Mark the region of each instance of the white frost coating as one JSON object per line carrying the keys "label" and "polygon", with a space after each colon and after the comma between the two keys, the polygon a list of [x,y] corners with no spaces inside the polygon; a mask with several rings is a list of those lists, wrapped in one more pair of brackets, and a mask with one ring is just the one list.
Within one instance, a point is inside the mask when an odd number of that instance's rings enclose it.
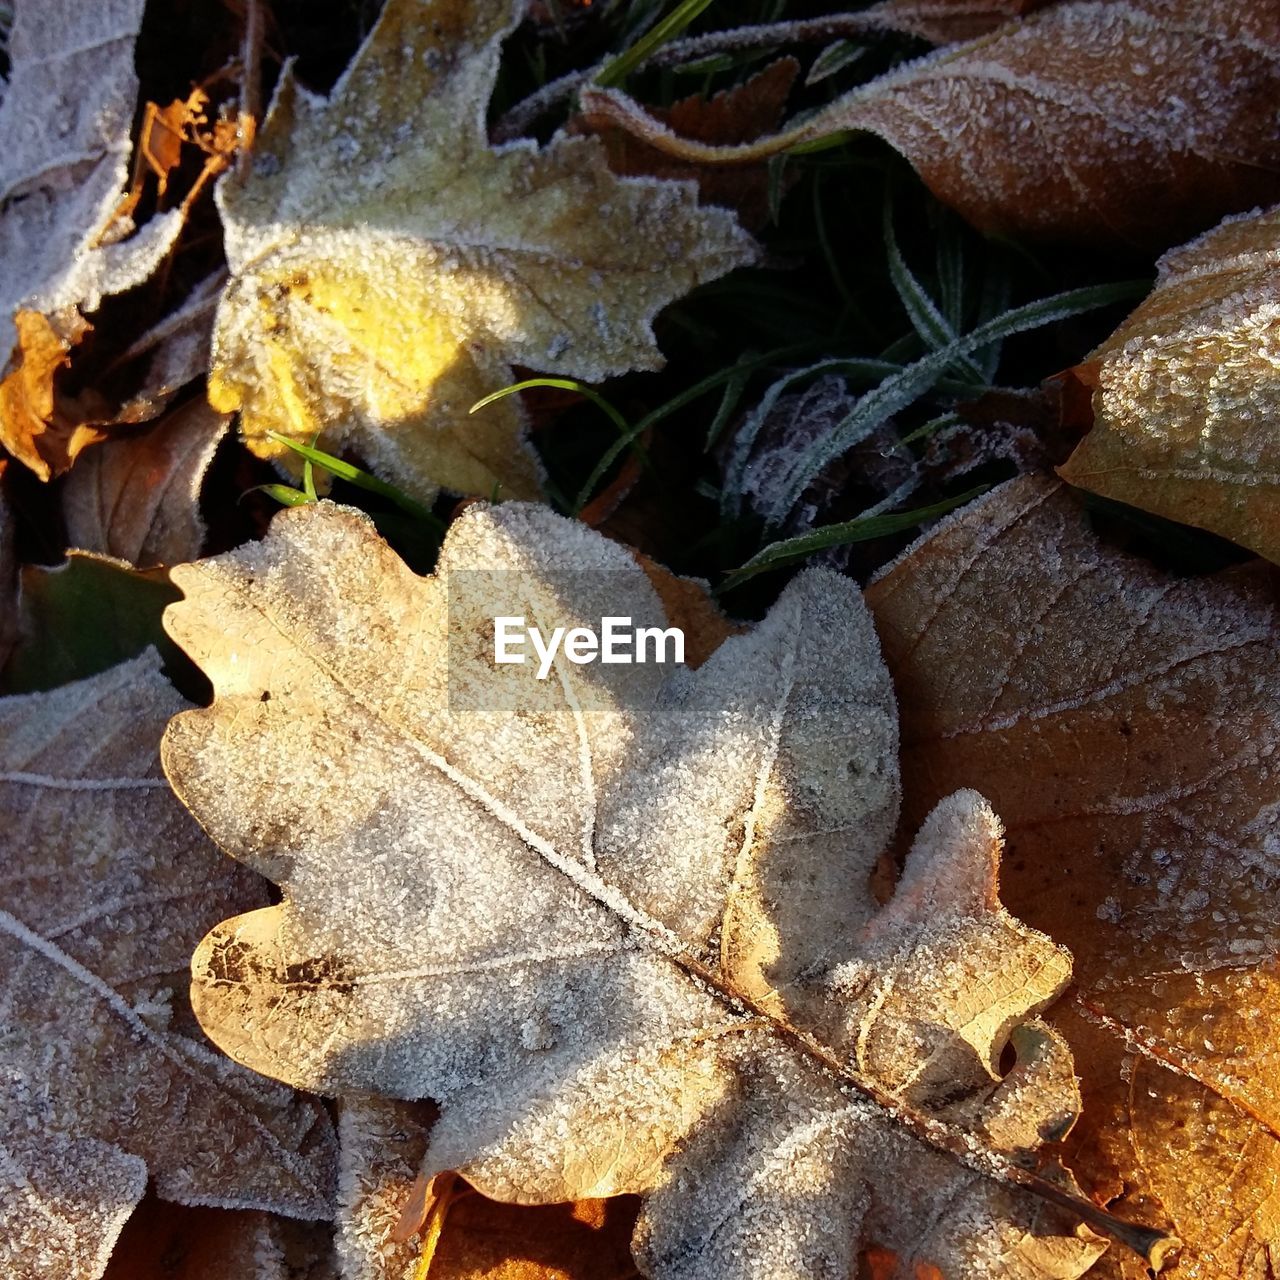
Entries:
{"label": "white frost coating", "polygon": [[12,315],[20,307],[52,314],[70,306],[91,313],[106,295],[120,292],[146,279],[173,245],[182,224],[180,210],[160,215],[131,238],[104,245],[100,240],[123,196],[131,147],[130,136],[138,89],[133,63],[134,42],[142,19],[144,0],[51,0],[18,4],[8,49],[13,69],[0,109],[0,351],[6,359],[16,340]]}
{"label": "white frost coating", "polygon": [[725,209],[697,207],[696,184],[614,177],[599,139],[558,135],[544,149],[525,139],[491,148],[485,118],[503,41],[523,12],[524,0],[390,0],[366,43],[326,99],[307,93],[287,68],[257,140],[252,176],[226,175],[216,188],[233,276],[218,307],[209,394],[218,409],[240,409],[245,438],[263,457],[292,457],[266,434],[270,429],[333,449],[354,443],[376,472],[423,495],[441,487],[487,496],[536,497],[541,479],[514,400],[500,401],[471,417],[470,404],[513,380],[511,364],[594,381],[633,369],[661,367],[651,321],[661,308],[696,285],[753,259],[755,244]]}
{"label": "white frost coating", "polygon": [[[988,36],[935,52],[850,93],[807,124],[813,133],[842,128],[871,128],[903,153],[941,196],[982,227],[1142,241],[1195,228],[1226,210],[1274,198],[1277,155],[1274,104],[1280,85],[1280,14],[1269,4],[1242,5],[1232,0],[1068,0],[1006,24]],[[892,20],[893,6],[870,13]]]}
{"label": "white frost coating", "polygon": [[[913,1249],[920,1222],[939,1218],[921,1255],[961,1280],[1079,1275],[1100,1251],[1057,1216],[903,1133],[895,1119],[799,1051],[786,1026],[795,1025],[978,1162],[988,1149],[1023,1150],[1078,1106],[1066,1048],[1047,1037],[1054,1070],[1038,1088],[1019,1078],[1018,1126],[1002,1119],[1009,1088],[991,1069],[1012,1027],[1056,996],[1070,975],[1066,955],[1001,910],[992,891],[999,825],[978,795],[957,796],[913,856],[911,884],[966,885],[964,913],[877,912],[867,882],[894,829],[898,803],[896,709],[869,617],[853,584],[827,571],[801,573],[755,630],[729,639],[698,669],[629,668],[637,684],[614,684],[618,668],[562,665],[557,682],[492,662],[493,572],[518,581],[526,612],[544,629],[614,613],[662,625],[665,613],[645,574],[617,544],[535,505],[471,506],[451,527],[434,578],[412,576],[359,514],[325,504],[280,514],[267,540],[175,573],[186,598],[166,613],[166,625],[212,678],[214,706],[175,717],[164,739],[164,765],[179,794],[220,844],[282,884],[282,904],[225,921],[197,950],[193,999],[202,1025],[230,1055],[258,1070],[320,1091],[440,1100],[424,1173],[454,1168],[498,1198],[537,1203],[632,1192],[654,1193],[639,1246],[653,1276],[847,1275],[868,1241]],[[723,1202],[736,1233],[729,1250],[702,1230],[699,1206]],[[958,1225],[940,1207],[958,1199],[967,1213]],[[798,1174],[784,1197],[774,1187],[784,1168]],[[352,1238],[362,1257],[384,1246]]]}
{"label": "white frost coating", "polygon": [[1097,366],[1093,428],[1062,472],[1073,483],[1169,517],[1214,530],[1275,560],[1280,557],[1280,529],[1274,516],[1280,491],[1280,452],[1274,427],[1280,406],[1280,208],[1227,220],[1196,240],[1164,256],[1154,292],[1090,358]]}
{"label": "white frost coating", "polygon": [[0,1054],[0,1121],[9,1155],[0,1184],[0,1234],[10,1250],[3,1273],[14,1280],[96,1280],[118,1231],[151,1177],[161,1195],[188,1203],[262,1208],[309,1217],[325,1213],[333,1152],[326,1121],[314,1106],[244,1072],[171,1024],[191,1022],[181,992],[189,952],[220,913],[261,903],[264,894],[252,876],[220,859],[175,802],[158,773],[157,747],[163,723],[184,705],[161,674],[158,657],[151,653],[61,690],[0,699],[0,849],[6,869],[0,923],[0,1000],[6,1032]]}
{"label": "white frost coating", "polygon": [[[1209,577],[1174,577],[1106,545],[1063,486],[1025,477],[998,489],[920,543],[868,592],[909,717],[908,793],[918,805],[960,784],[980,785],[996,806],[1017,852],[1001,881],[1007,900],[1020,916],[1071,948],[1082,997],[1132,1034],[1148,1038],[1191,1075],[1262,1115],[1274,1113],[1280,1050],[1269,1032],[1276,1000],[1275,961],[1280,952],[1280,807],[1276,801],[1276,763],[1280,740],[1280,647],[1274,598],[1259,565]],[[1166,1127],[1187,1116],[1191,1094],[1151,1110]],[[1208,1203],[1185,1202],[1183,1220],[1206,1219]]]}

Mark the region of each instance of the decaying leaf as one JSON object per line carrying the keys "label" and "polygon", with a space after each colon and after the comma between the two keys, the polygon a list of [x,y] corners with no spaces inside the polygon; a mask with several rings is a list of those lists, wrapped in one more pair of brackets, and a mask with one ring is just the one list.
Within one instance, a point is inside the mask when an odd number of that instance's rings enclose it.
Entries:
{"label": "decaying leaf", "polygon": [[270,430],[336,452],[351,444],[377,473],[423,496],[439,486],[474,495],[534,496],[539,490],[538,466],[523,438],[517,402],[509,397],[471,418],[467,409],[480,397],[512,381],[511,363],[590,380],[662,364],[649,324],[667,301],[753,257],[753,242],[724,210],[698,209],[692,185],[613,177],[598,139],[558,137],[542,150],[526,140],[490,147],[484,119],[502,42],[523,8],[522,0],[391,0],[366,44],[327,100],[310,95],[286,73],[257,143],[252,174],[244,182],[229,174],[218,187],[233,278],[219,308],[209,398],[222,411],[239,410],[246,442],[264,457],[288,458]]}
{"label": "decaying leaf", "polygon": [[[764,160],[733,168],[692,164],[672,157],[623,130],[585,114],[570,121],[572,132],[599,132],[608,148],[610,168],[617,174],[651,176],[665,180],[696,180],[702,202],[734,209],[743,225],[756,231],[769,219],[769,167]],[[749,142],[778,128],[785,104],[800,67],[795,58],[781,57],[741,83],[707,98],[698,93],[676,101],[670,108],[656,109],[653,115],[679,136],[718,146]]]}
{"label": "decaying leaf", "polygon": [[[954,1277],[1080,1275],[1103,1247],[1079,1222],[1100,1219],[1059,1182],[1028,1167],[1041,1140],[1069,1128],[1078,1099],[1062,1040],[1034,1017],[1069,981],[1070,957],[1003,911],[994,894],[1000,825],[984,800],[968,790],[946,799],[924,823],[894,900],[879,911],[866,886],[897,818],[896,711],[868,618],[852,583],[824,570],[801,573],[755,630],[729,638],[697,669],[560,665],[546,682],[529,665],[493,666],[494,612],[529,614],[541,629],[618,615],[661,627],[660,601],[626,550],[537,506],[472,504],[450,528],[435,578],[415,578],[356,513],[322,504],[281,513],[265,541],[174,573],[186,597],[166,613],[166,625],[214,682],[214,705],[174,719],[162,755],[176,791],[223,847],[281,884],[283,903],[227,921],[204,940],[193,959],[193,1000],[202,1026],[233,1057],[257,1070],[321,1092],[437,1098],[442,1108],[422,1173],[456,1169],[487,1195],[533,1204],[637,1192],[647,1197],[635,1240],[640,1267],[656,1278],[851,1275],[862,1247],[875,1243]],[[1010,1042],[1018,1063],[1003,1079],[995,1065]]]}
{"label": "decaying leaf", "polygon": [[1267,1274],[1280,1225],[1275,1189],[1280,1157],[1280,1053],[1272,1030],[1280,1010],[1277,813],[1274,761],[1280,738],[1280,653],[1274,597],[1260,574],[1236,570],[1215,579],[1177,579],[1103,545],[1063,487],[1024,477],[974,505],[919,544],[868,592],[902,704],[906,827],[939,797],[960,786],[982,787],[1005,820],[1008,841],[1000,887],[1012,910],[1071,949],[1080,996],[1049,1014],[1072,1043],[1085,1101],[1084,1117],[1069,1141],[1073,1167],[1091,1192],[1129,1215],[1172,1224],[1186,1246],[1177,1273],[1214,1280]]}
{"label": "decaying leaf", "polygon": [[1073,375],[1093,390],[1094,426],[1060,472],[1071,483],[1158,514],[1221,534],[1276,561],[1280,559],[1280,452],[1274,424],[1280,411],[1280,207],[1225,222],[1199,239],[1163,257],[1155,291]]}
{"label": "decaying leaf", "polygon": [[1054,0],[883,0],[866,11],[868,21],[911,33],[940,44],[975,38],[992,31],[1005,22],[1026,15]]}
{"label": "decaying leaf", "polygon": [[199,510],[200,484],[230,421],[199,397],[174,411],[143,432],[117,438],[88,453],[64,483],[63,502],[68,543],[75,548],[113,556],[143,568],[186,562],[199,557],[206,529]]}
{"label": "decaying leaf", "polygon": [[[145,0],[103,0],[89,5],[73,0],[50,0],[47,4],[18,4],[7,47],[12,69],[0,110],[0,353],[15,352],[9,366],[31,360],[29,339],[13,327],[22,312],[55,325],[64,336],[75,327],[78,315],[92,313],[104,298],[146,280],[171,247],[183,223],[178,211],[154,218],[135,235],[129,218],[115,218],[127,179],[130,138],[138,86],[133,64],[134,44],[142,18]],[[71,465],[78,443],[14,410],[10,396],[0,397],[0,443],[44,478]]]}
{"label": "decaying leaf", "polygon": [[94,554],[74,551],[58,566],[24,565],[18,572],[18,587],[10,620],[11,650],[0,672],[0,693],[24,693],[46,690],[102,672],[154,646],[168,660],[177,653],[160,626],[163,608],[179,595],[163,569],[139,571],[120,561]]}
{"label": "decaying leaf", "polygon": [[906,156],[935,194],[986,232],[1168,245],[1224,216],[1280,198],[1280,141],[1274,106],[1280,94],[1280,13],[1272,4],[1241,5],[1231,0],[1068,0],[1004,25],[991,35],[932,54],[854,90],[790,130],[756,143],[717,149],[679,138],[615,90],[583,89],[583,108],[630,128],[653,144],[692,162],[745,162],[839,130],[870,130]]}
{"label": "decaying leaf", "polygon": [[279,1231],[281,1221],[259,1211],[177,1206],[148,1195],[130,1218],[114,1247],[102,1280],[312,1280],[288,1269]]}
{"label": "decaying leaf", "polygon": [[168,791],[156,759],[161,727],[184,704],[161,675],[153,653],[84,681],[47,693],[0,699],[0,845],[4,857],[5,891],[0,927],[5,1014],[0,1050],[0,1270],[8,1280],[96,1280],[124,1222],[151,1178],[160,1196],[182,1202],[265,1209],[294,1216],[321,1217],[328,1212],[334,1146],[326,1117],[318,1105],[244,1072],[197,1040],[180,979],[200,933],[230,907],[249,907],[265,899],[261,880],[217,855]]}

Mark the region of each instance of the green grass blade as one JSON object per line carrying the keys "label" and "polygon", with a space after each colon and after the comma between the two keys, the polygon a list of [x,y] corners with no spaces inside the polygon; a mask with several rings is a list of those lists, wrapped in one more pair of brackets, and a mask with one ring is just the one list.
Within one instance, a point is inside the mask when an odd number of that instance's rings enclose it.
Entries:
{"label": "green grass blade", "polygon": [[912,511],[860,517],[772,543],[729,574],[716,590],[718,594],[728,591],[758,574],[786,567],[820,550],[867,540],[909,530],[924,520],[944,515],[984,493],[989,486],[980,486],[951,499]]}
{"label": "green grass blade", "polygon": [[249,494],[259,492],[264,493],[276,501],[287,507],[309,505],[317,500],[306,492],[293,487],[277,483],[270,483],[252,487],[244,492],[241,497],[241,501]]}
{"label": "green grass blade", "polygon": [[860,399],[855,409],[825,437],[814,442],[792,465],[772,508],[761,513],[771,525],[781,525],[807,487],[825,467],[939,383],[948,368],[961,358],[1007,337],[1139,296],[1149,290],[1148,281],[1130,281],[1067,291],[1012,310],[894,373]]}
{"label": "green grass blade", "polygon": [[[894,230],[892,199],[886,194],[883,212],[883,235],[890,278],[912,326],[927,347],[935,351],[956,343],[959,335],[907,265],[901,253]],[[959,373],[978,384],[985,383],[989,378],[973,359],[963,355],[954,362]]]}
{"label": "green grass blade", "polygon": [[273,432],[268,432],[271,438],[305,459],[323,468],[334,476],[364,490],[385,498],[405,512],[428,525],[438,534],[443,535],[445,526],[431,510],[396,487],[379,479],[341,459],[311,446],[294,441]]}
{"label": "green grass blade", "polygon": [[595,84],[601,87],[616,87],[622,84],[628,75],[663,45],[681,33],[693,21],[710,6],[713,0],[682,0],[669,15],[658,22],[632,45],[603,68],[596,77]]}

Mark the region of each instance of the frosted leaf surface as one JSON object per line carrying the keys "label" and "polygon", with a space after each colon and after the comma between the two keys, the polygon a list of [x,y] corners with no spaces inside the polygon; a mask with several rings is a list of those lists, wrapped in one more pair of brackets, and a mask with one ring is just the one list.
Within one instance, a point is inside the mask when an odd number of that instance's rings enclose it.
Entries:
{"label": "frosted leaf surface", "polygon": [[1280,99],[1280,13],[1273,4],[1242,5],[1232,0],[1067,0],[1009,22],[987,36],[937,51],[852,91],[789,130],[744,147],[703,147],[677,137],[615,90],[583,89],[583,105],[690,161],[742,163],[839,130],[870,130],[901,151],[936,195],[986,232],[1167,246],[1223,217],[1280,198],[1280,146],[1276,104]]}
{"label": "frosted leaf surface", "polygon": [[[1071,949],[1080,996],[1096,1023],[1059,1005],[1049,1016],[1070,1037],[1086,1103],[1071,1165],[1093,1193],[1174,1228],[1187,1245],[1180,1267],[1205,1278],[1253,1274],[1276,1236],[1274,1185],[1280,1157],[1280,1056],[1272,1030],[1280,1003],[1279,832],[1274,763],[1280,736],[1280,666],[1274,601],[1261,575],[1237,571],[1209,579],[1177,579],[1101,543],[1063,486],[1023,477],[968,508],[919,543],[868,592],[902,705],[906,830],[940,797],[964,785],[981,788],[1006,823],[1008,846],[1001,873],[1001,894],[1017,914]],[[1241,1154],[1227,1183],[1222,1167]]]}
{"label": "frosted leaf surface", "polygon": [[424,1173],[455,1168],[492,1197],[534,1204],[633,1192],[651,1195],[636,1247],[653,1277],[845,1276],[873,1240],[960,1277],[1080,1275],[1102,1247],[1008,1178],[993,1150],[1026,1154],[1075,1112],[1074,1084],[1063,1042],[1042,1030],[1040,1058],[1003,1079],[990,1069],[1013,1028],[1050,1003],[1069,979],[1068,955],[1006,914],[993,897],[999,823],[976,793],[953,797],[927,826],[908,868],[906,896],[879,912],[867,884],[897,818],[896,715],[888,679],[857,588],[825,570],[801,573],[755,630],[728,638],[697,670],[655,668],[620,694],[596,666],[561,665],[540,685],[531,666],[492,667],[493,615],[468,586],[480,571],[516,573],[541,629],[622,613],[656,626],[662,608],[645,574],[620,546],[539,506],[470,506],[450,528],[434,578],[414,577],[357,513],[323,504],[278,514],[267,540],[174,573],[186,598],[166,611],[166,626],[213,680],[214,705],[173,719],[162,747],[166,771],[182,799],[225,849],[281,884],[283,903],[224,922],[202,942],[193,960],[193,1000],[203,1027],[230,1055],[259,1071],[327,1093],[362,1091],[441,1102]]}
{"label": "frosted leaf surface", "polygon": [[650,325],[658,309],[697,285],[753,258],[754,244],[724,209],[699,209],[693,184],[612,176],[599,140],[558,136],[542,149],[526,139],[491,148],[484,120],[503,41],[524,7],[515,0],[393,0],[327,100],[310,95],[286,72],[256,145],[254,171],[244,182],[229,174],[217,188],[233,278],[221,302],[215,332],[209,398],[222,411],[240,410],[245,440],[264,457],[285,457],[288,451],[265,436],[271,430],[336,451],[350,443],[378,473],[422,495],[440,486],[464,493],[533,497],[541,484],[514,400],[504,400],[469,418],[469,405],[512,380],[511,364],[592,380],[662,364]]}
{"label": "frosted leaf surface", "polygon": [[[55,317],[72,309],[92,313],[104,298],[145,281],[171,247],[182,225],[179,211],[158,216],[134,235],[120,238],[129,225],[111,222],[126,182],[138,85],[134,69],[134,45],[143,14],[145,0],[52,0],[17,4],[8,48],[12,69],[0,106],[0,350],[7,359],[17,340],[13,316],[20,309]],[[15,422],[0,423],[0,438],[21,460],[47,477],[53,458],[40,443],[22,439]]]}
{"label": "frosted leaf surface", "polygon": [[1162,258],[1155,290],[1075,374],[1093,389],[1094,426],[1061,471],[1071,483],[1158,514],[1219,533],[1275,561],[1280,560],[1280,448],[1274,427],[1280,412],[1280,208],[1228,221]]}
{"label": "frosted leaf surface", "polygon": [[78,549],[110,555],[141,568],[175,564],[199,557],[206,529],[198,507],[203,477],[228,426],[229,418],[212,410],[202,398],[189,402],[160,420],[145,432],[111,440],[85,454],[63,484],[63,504],[68,544]]}
{"label": "frosted leaf surface", "polygon": [[196,1038],[182,985],[190,951],[211,920],[265,900],[261,881],[218,855],[172,797],[160,772],[156,753],[163,724],[183,706],[149,654],[57,691],[0,699],[0,842],[6,867],[0,935],[4,1035],[0,1042],[0,1235],[8,1280],[95,1280],[117,1233],[151,1177],[160,1195],[188,1203],[252,1206],[300,1216],[325,1215],[333,1151],[327,1121],[317,1106],[235,1067]]}
{"label": "frosted leaf surface", "polygon": [[867,11],[868,19],[892,28],[908,32],[940,44],[973,38],[990,32],[1005,22],[1025,15],[1053,0],[884,0]]}

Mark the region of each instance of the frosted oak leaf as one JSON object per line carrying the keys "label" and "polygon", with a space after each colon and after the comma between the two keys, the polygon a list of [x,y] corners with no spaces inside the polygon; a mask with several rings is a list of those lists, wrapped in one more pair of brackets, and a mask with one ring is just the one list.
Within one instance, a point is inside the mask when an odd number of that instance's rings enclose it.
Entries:
{"label": "frosted oak leaf", "polygon": [[356,447],[376,472],[421,495],[440,487],[480,495],[536,496],[541,480],[514,399],[468,418],[469,405],[512,380],[511,364],[592,380],[663,363],[649,324],[666,302],[754,257],[753,243],[725,209],[699,209],[693,184],[612,176],[598,140],[558,136],[542,149],[526,139],[491,148],[484,119],[503,40],[524,10],[519,0],[390,0],[364,47],[326,100],[309,94],[286,72],[257,143],[254,171],[244,182],[229,174],[217,189],[233,277],[218,309],[209,395],[220,411],[239,410],[245,439],[263,457],[287,456],[270,431],[309,442],[317,431],[325,448]]}
{"label": "frosted oak leaf", "polygon": [[[456,1168],[490,1196],[535,1204],[635,1191],[648,1197],[635,1242],[640,1265],[653,1277],[846,1276],[871,1241],[958,1277],[1080,1275],[1102,1246],[1055,1206],[1066,1189],[1020,1164],[1074,1116],[1076,1087],[1061,1040],[1032,1018],[1069,980],[1069,956],[1003,912],[994,893],[999,823],[975,792],[949,797],[924,825],[893,903],[877,910],[866,882],[896,823],[896,710],[867,614],[850,582],[820,570],[800,575],[754,632],[727,639],[697,671],[638,668],[623,697],[603,667],[558,666],[555,680],[538,681],[531,667],[493,667],[489,598],[470,593],[478,571],[517,574],[529,613],[543,629],[619,613],[658,626],[663,611],[647,577],[621,547],[538,506],[470,507],[450,530],[435,578],[413,576],[357,513],[323,505],[282,513],[264,542],[174,573],[186,598],[168,611],[167,626],[214,682],[214,705],[173,720],[162,753],[176,791],[223,847],[281,884],[283,903],[227,921],[206,938],[193,959],[193,1000],[203,1027],[231,1056],[259,1071],[327,1093],[358,1091],[441,1102],[424,1172]],[[1013,1035],[1019,1064],[1003,1079],[995,1064]]]}
{"label": "frosted oak leaf", "polygon": [[151,650],[137,659],[56,691],[0,699],[0,853],[5,868],[0,933],[0,1269],[7,1280],[97,1280],[126,1219],[151,1180],[159,1196],[184,1203],[262,1209],[307,1218],[328,1214],[334,1154],[333,1134],[321,1107],[238,1068],[208,1047],[194,1025],[181,983],[191,948],[218,915],[264,902],[264,884],[217,853],[174,800],[160,774],[157,750],[162,727],[184,704],[163,676]]}
{"label": "frosted oak leaf", "polygon": [[[1184,1244],[1178,1270],[1208,1280],[1265,1274],[1280,1226],[1275,1190],[1280,1166],[1280,1047],[1272,1030],[1280,1013],[1280,827],[1274,761],[1280,738],[1280,615],[1262,564],[1204,577],[1176,577],[1106,545],[1065,486],[1041,477],[1025,477],[1001,487],[923,539],[867,591],[900,699],[906,827],[956,787],[980,787],[1003,816],[1008,842],[1001,890],[1012,911],[1072,949],[1077,1000],[1061,1002],[1045,1016],[1070,1039],[1085,1104],[1081,1119],[1067,1140],[1068,1161],[1092,1196],[1130,1217],[1171,1226]],[[1115,1250],[1126,1280],[1137,1280],[1143,1269]]]}
{"label": "frosted oak leaf", "polygon": [[1280,562],[1280,454],[1274,426],[1280,407],[1280,211],[1279,207],[1226,221],[1198,239],[1163,256],[1155,290],[1074,375],[1092,389],[1093,427],[1060,472],[1073,484],[1175,520],[1210,530]]}

